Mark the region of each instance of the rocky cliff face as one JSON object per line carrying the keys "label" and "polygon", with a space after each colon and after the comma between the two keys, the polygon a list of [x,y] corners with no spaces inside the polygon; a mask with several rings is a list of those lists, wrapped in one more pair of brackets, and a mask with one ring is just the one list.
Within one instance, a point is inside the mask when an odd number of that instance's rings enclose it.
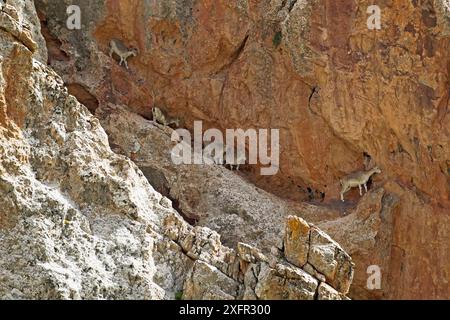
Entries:
{"label": "rocky cliff face", "polygon": [[[279,175],[263,179],[256,174],[256,168],[248,168],[245,178],[272,193],[293,200],[324,200],[322,205],[293,205],[302,216],[325,226],[357,259],[354,288],[356,297],[367,298],[448,298],[449,258],[449,115],[449,1],[418,0],[402,2],[381,1],[382,26],[380,30],[369,30],[366,25],[368,1],[343,0],[339,1],[138,1],[124,2],[110,0],[89,8],[82,6],[84,28],[76,33],[64,29],[64,3],[51,1],[38,1],[41,18],[56,46],[51,46],[50,51],[59,52],[49,59],[76,94],[95,110],[99,105],[122,104],[148,118],[154,105],[182,118],[184,127],[191,128],[194,120],[203,120],[207,126],[222,128],[281,128],[281,166]],[[373,180],[373,187],[383,186],[383,190],[359,203],[357,191],[349,194],[350,202],[345,206],[338,205],[338,178],[349,172],[377,164],[384,172]],[[106,56],[109,40],[112,36],[140,49],[140,56],[130,60],[131,71],[127,71]],[[233,218],[218,224],[220,213],[198,221],[224,231],[223,236],[230,239],[242,236],[242,228],[234,228]],[[365,290],[366,268],[373,264],[381,266],[384,275],[382,290],[370,291]],[[180,199],[180,206],[193,219],[207,210],[191,211],[202,198],[199,194],[181,196],[172,186],[171,193]],[[253,224],[255,230],[281,229],[265,222]],[[257,241],[258,236],[254,235],[247,241]],[[342,219],[343,211],[350,215]]]}
{"label": "rocky cliff face", "polygon": [[[66,25],[68,1],[38,0],[36,4],[49,53],[47,62],[62,76],[67,88],[99,119],[115,152],[132,159],[155,188],[173,201],[179,212],[192,223],[218,231],[227,245],[233,247],[239,242],[246,242],[261,249],[263,255],[286,249],[279,235],[287,216],[300,216],[329,233],[353,258],[356,264],[355,278],[349,295],[356,298],[449,298],[448,280],[450,273],[449,165],[450,161],[449,72],[450,6],[446,0],[379,1],[383,23],[380,30],[370,30],[366,27],[368,0],[177,1],[120,1],[116,0],[81,2],[82,30],[67,30]],[[274,176],[261,178],[256,167],[249,166],[239,176],[219,167],[175,166],[170,162],[170,133],[149,122],[153,105],[182,119],[182,126],[192,130],[193,120],[202,120],[206,128],[279,128],[281,137],[280,173]],[[357,191],[350,192],[344,205],[338,202],[339,178],[347,173],[374,165],[381,167],[382,173],[373,179],[370,192],[360,200]],[[139,55],[129,60],[129,71],[108,56],[110,38],[118,38],[139,49]],[[218,267],[206,259],[192,268],[187,287],[195,298],[195,279]],[[381,290],[366,290],[367,268],[377,264],[382,270]],[[46,58],[39,32],[29,37],[10,30],[14,37],[36,52],[26,39],[32,38],[42,52],[34,53],[37,60]],[[22,129],[26,110],[10,106],[8,118]],[[307,267],[309,263],[299,266],[321,279],[327,272]],[[4,94],[10,102],[24,94],[11,89]],[[334,266],[329,250],[325,249],[320,256]],[[274,272],[260,267],[264,279]],[[30,0],[25,6],[14,3],[17,8],[32,8]],[[99,188],[91,197],[102,193]],[[237,288],[230,281],[228,288]]]}
{"label": "rocky cliff face", "polygon": [[[0,268],[0,299],[172,299],[181,297],[186,299],[346,299],[352,281],[354,265],[349,255],[333,240],[321,230],[296,216],[288,216],[284,233],[278,236],[281,246],[265,253],[253,246],[240,242],[232,249],[221,244],[219,233],[205,227],[189,225],[172,206],[172,202],[152,187],[141,170],[128,158],[112,151],[107,136],[98,119],[69,92],[59,75],[41,61],[47,61],[47,53],[32,2],[9,1],[0,12]],[[148,169],[146,174],[159,173]]]}
{"label": "rocky cliff face", "polygon": [[[81,30],[71,31],[64,29],[67,5],[62,1],[42,1],[38,2],[43,21],[59,45],[59,50],[70,57],[70,61],[51,56],[52,65],[63,72],[68,84],[83,86],[102,103],[123,103],[144,116],[151,117],[151,107],[156,104],[170,113],[182,117],[184,127],[192,128],[194,120],[201,120],[215,128],[280,128],[282,145],[281,173],[270,179],[270,189],[297,201],[307,187],[325,193],[325,200],[336,199],[339,176],[364,167],[365,160],[370,160],[384,169],[383,181],[395,180],[434,203],[448,206],[448,113],[448,3],[444,1],[410,1],[400,4],[389,1],[380,2],[383,24],[381,30],[369,30],[366,25],[368,1],[195,1],[107,1],[81,8],[83,25]],[[105,56],[109,50],[108,43],[113,36],[140,50],[139,57],[130,60],[130,73]]]}

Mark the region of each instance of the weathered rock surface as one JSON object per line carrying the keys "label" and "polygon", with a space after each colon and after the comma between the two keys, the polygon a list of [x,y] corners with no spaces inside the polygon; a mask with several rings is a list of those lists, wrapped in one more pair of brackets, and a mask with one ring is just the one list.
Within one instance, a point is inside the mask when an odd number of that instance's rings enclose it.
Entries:
{"label": "weathered rock surface", "polygon": [[[27,15],[18,6],[10,6],[7,20],[0,20],[0,270],[0,299],[174,299],[181,291],[186,299],[286,299],[315,299],[326,295],[319,293],[320,284],[327,283],[339,292],[326,296],[344,298],[349,289],[334,284],[351,282],[353,273],[341,274],[337,278],[320,280],[285,260],[283,248],[268,256],[251,245],[240,243],[235,250],[221,244],[219,233],[203,226],[191,227],[174,209],[170,200],[153,189],[142,172],[130,159],[111,150],[107,136],[99,121],[69,93],[62,80],[52,69],[40,62],[46,55],[38,50],[39,42],[28,33],[17,33]],[[303,247],[297,241],[309,241],[305,238],[291,239],[293,247]],[[347,254],[345,263],[353,264]],[[281,242],[284,235],[278,234]],[[286,232],[292,233],[288,225]]]}
{"label": "weathered rock surface", "polygon": [[[192,128],[193,120],[203,120],[206,128],[281,128],[281,165],[279,175],[263,179],[255,175],[257,168],[249,167],[246,177],[268,191],[292,200],[323,199],[322,205],[287,203],[245,183],[239,184],[234,177],[220,170],[180,169],[174,175],[170,162],[158,162],[165,157],[138,153],[136,162],[153,185],[177,202],[186,216],[218,231],[226,244],[233,245],[238,241],[248,242],[266,251],[276,242],[281,246],[280,232],[287,214],[299,215],[324,229],[352,255],[356,263],[355,280],[351,295],[362,298],[449,298],[450,258],[450,170],[449,64],[450,10],[447,0],[381,1],[382,29],[377,31],[367,29],[367,7],[373,3],[365,0],[281,1],[129,1],[109,0],[82,4],[83,30],[69,31],[65,27],[67,1],[39,0],[37,4],[49,48],[51,65],[62,75],[70,90],[93,112],[101,106],[106,115],[110,106],[127,105],[129,109],[148,117],[152,106],[157,105],[169,113],[183,118],[183,127]],[[372,180],[372,191],[357,204],[357,190],[348,194],[349,203],[345,206],[338,205],[338,177],[373,164],[379,165],[384,172]],[[131,70],[127,71],[107,56],[109,39],[118,36],[128,45],[138,47],[141,55],[129,61]],[[135,134],[125,117],[121,131],[101,120],[127,157],[135,147],[127,142]],[[375,264],[382,268],[382,290],[368,291],[366,287],[366,267]],[[331,260],[331,250],[324,245],[312,254]],[[223,178],[223,187],[204,191],[212,184],[205,182]],[[9,110],[11,118],[22,119],[20,108]],[[171,149],[161,146],[151,150],[158,154]],[[222,205],[227,202],[230,208],[227,216]],[[303,267],[313,272],[315,267],[308,263]],[[239,188],[252,196],[238,195]],[[166,144],[161,137],[155,144]],[[270,205],[263,210],[259,203]]]}
{"label": "weathered rock surface", "polygon": [[[286,261],[287,251],[280,250],[266,255],[256,248],[244,243],[238,243],[236,250],[232,250],[220,244],[219,235],[215,232],[203,227],[192,228],[177,215],[172,214],[166,217],[165,224],[165,232],[182,250],[190,258],[195,261],[187,276],[183,292],[183,299],[295,299],[300,300],[327,299],[345,299],[353,276],[353,264],[350,257],[335,243],[335,250],[342,252],[340,259],[337,263],[340,269],[344,266],[348,267],[347,272],[338,272],[328,279],[321,280],[302,269],[302,266],[291,264]],[[298,239],[297,241],[308,247],[313,246],[309,239]],[[295,232],[289,228],[292,224],[288,222],[286,226],[286,233]],[[290,216],[287,221],[301,218]],[[329,263],[324,259],[319,265]],[[326,287],[320,286],[327,283]]]}
{"label": "weathered rock surface", "polygon": [[222,166],[212,165],[175,165],[171,158],[171,151],[175,144],[171,139],[172,130],[168,128],[163,128],[122,107],[111,105],[104,107],[98,107],[96,114],[108,134],[113,149],[117,152],[127,156],[131,156],[152,185],[159,187],[159,191],[173,200],[176,205],[189,221],[201,226],[207,226],[219,233],[226,245],[234,246],[239,242],[246,242],[267,251],[273,246],[282,248],[283,239],[279,235],[283,233],[284,220],[287,216],[296,214],[298,208],[286,206],[284,201],[256,187],[239,176]]}
{"label": "weathered rock surface", "polygon": [[9,2],[0,4],[0,28],[7,32],[31,51],[33,52],[33,57],[39,61],[46,62],[48,57],[47,54],[47,47],[43,36],[41,32],[41,26],[36,11],[35,6],[33,1],[13,0],[7,0]]}
{"label": "weathered rock surface", "polygon": [[293,217],[288,219],[286,229],[284,242],[284,246],[286,253],[287,260],[295,265],[303,267],[308,261],[309,248],[308,244],[310,239],[310,233],[311,231],[308,224],[302,219],[297,217]]}
{"label": "weathered rock surface", "polygon": [[[364,196],[356,208],[347,208],[347,215],[343,216],[341,210],[330,207],[310,204],[298,204],[284,201],[253,186],[241,177],[220,166],[174,165],[169,155],[174,144],[170,139],[172,129],[163,128],[123,108],[110,105],[108,108],[98,108],[97,115],[108,133],[111,142],[117,152],[128,155],[139,145],[139,151],[133,156],[136,164],[141,168],[148,179],[169,197],[175,200],[181,212],[197,225],[210,226],[221,234],[225,244],[234,247],[239,240],[259,247],[265,252],[270,252],[273,246],[283,248],[279,235],[285,233],[284,220],[290,215],[300,216],[313,223],[333,236],[352,257],[355,262],[355,278],[351,287],[350,296],[360,298],[387,298],[389,289],[391,294],[401,296],[405,291],[392,285],[405,267],[399,261],[409,261],[409,267],[414,269],[413,255],[398,246],[408,247],[416,242],[421,242],[420,248],[432,251],[435,244],[417,239],[401,240],[393,234],[395,226],[399,227],[400,215],[407,215],[413,218],[418,199],[395,183],[385,185],[386,190],[379,187]],[[287,259],[292,263],[296,263],[309,273],[325,282],[326,276],[309,263],[303,265],[305,252],[310,252],[304,242],[294,242],[290,243],[290,239],[306,239],[310,229],[297,218],[290,218],[287,224],[292,226],[283,241]],[[317,248],[311,251],[313,258],[326,259],[332,264],[323,264],[322,271],[331,275],[336,271],[337,255],[330,243],[317,236]],[[367,290],[367,268],[372,265],[378,265],[382,272],[382,290]],[[443,268],[435,271],[439,276],[430,278],[431,284],[446,294],[445,282],[438,281],[446,278],[448,274],[447,263]],[[407,294],[419,298],[424,293],[418,286]],[[446,240],[446,223],[435,226]],[[442,249],[448,248],[448,241],[437,246]],[[401,205],[400,195],[408,204]],[[428,271],[432,271],[434,267],[430,265]],[[444,215],[441,221],[447,221]],[[444,258],[448,254],[442,252]],[[345,272],[344,266],[340,272]]]}

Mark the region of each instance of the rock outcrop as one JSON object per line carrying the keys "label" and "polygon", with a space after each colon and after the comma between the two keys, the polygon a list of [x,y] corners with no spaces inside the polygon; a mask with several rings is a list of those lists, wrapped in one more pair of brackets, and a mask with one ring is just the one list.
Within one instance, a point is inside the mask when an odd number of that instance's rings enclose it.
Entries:
{"label": "rock outcrop", "polygon": [[[112,152],[109,139],[99,120],[69,92],[61,77],[45,64],[46,57],[31,1],[9,1],[7,9],[0,12],[0,283],[0,299],[173,299],[181,295],[186,299],[346,299],[353,276],[353,263],[349,255],[333,240],[317,228],[294,216],[287,218],[285,245],[268,253],[241,242],[233,249],[222,245],[218,233],[206,227],[189,225],[177,212],[168,198],[155,191],[141,170],[128,157]],[[311,253],[304,262],[290,259],[300,247]],[[296,237],[297,224],[310,231],[311,237]],[[23,29],[27,23],[35,24],[29,29]]]}
{"label": "rock outcrop", "polygon": [[[293,216],[289,217],[287,222],[285,242],[292,241],[287,239],[291,235],[297,232],[296,225],[301,224],[308,228],[312,234],[320,234],[320,241],[299,238],[295,241],[297,246],[304,246],[311,252],[322,252],[324,246],[328,246],[330,254],[327,258],[323,256],[306,260],[301,264],[289,263],[289,256],[294,253],[287,247],[283,250],[274,249],[270,255],[266,255],[256,248],[243,243],[238,243],[235,250],[222,246],[219,240],[220,236],[215,232],[203,227],[190,227],[176,215],[167,216],[165,223],[166,233],[172,241],[180,247],[182,252],[195,262],[187,275],[183,290],[183,299],[244,299],[248,300],[259,299],[279,300],[284,299],[302,300],[325,299],[331,299],[335,300],[348,299],[345,295],[348,291],[353,277],[353,264],[348,254],[344,252],[340,246],[320,230],[310,226],[303,219]],[[311,269],[306,267],[315,264]]]}

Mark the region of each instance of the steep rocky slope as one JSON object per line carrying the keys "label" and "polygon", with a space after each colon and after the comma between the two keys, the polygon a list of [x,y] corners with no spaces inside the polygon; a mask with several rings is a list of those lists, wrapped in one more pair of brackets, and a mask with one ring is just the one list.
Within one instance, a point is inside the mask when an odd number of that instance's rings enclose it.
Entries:
{"label": "steep rocky slope", "polygon": [[[205,128],[279,128],[281,136],[281,161],[279,175],[261,178],[256,167],[248,167],[243,177],[270,192],[296,202],[303,200],[323,201],[320,205],[288,202],[279,206],[293,208],[300,215],[322,226],[356,258],[354,296],[362,298],[448,298],[450,269],[450,176],[449,58],[450,4],[445,0],[378,1],[382,16],[381,30],[368,30],[366,9],[373,2],[362,0],[304,0],[130,1],[109,0],[80,3],[83,24],[81,30],[69,31],[65,27],[67,1],[39,0],[37,4],[50,52],[49,62],[62,75],[70,90],[93,111],[109,105],[123,105],[147,118],[151,118],[151,107],[155,105],[183,119],[182,127],[192,128],[193,120],[203,120]],[[163,171],[171,195],[190,218],[221,231],[226,239],[241,239],[244,227],[234,227],[244,218],[226,219],[224,208],[207,212],[218,200],[211,195],[207,199],[194,192],[181,195],[168,170]],[[373,192],[360,201],[356,190],[348,195],[350,201],[344,206],[338,203],[339,179],[342,175],[377,164],[384,171],[372,181]],[[109,40],[114,37],[140,49],[138,57],[130,59],[130,71],[126,70],[107,56]],[[280,209],[276,227],[259,214],[247,235],[250,242],[257,242],[261,230],[276,231],[283,227],[279,222],[288,210]],[[383,283],[381,290],[369,291],[364,288],[369,264],[382,267]],[[143,171],[150,164],[155,167],[155,155],[141,155]],[[129,133],[124,132],[121,140],[111,124],[108,129],[123,145]],[[250,216],[259,210],[254,207]]]}
{"label": "steep rocky slope", "polygon": [[47,55],[32,1],[8,1],[0,13],[0,299],[171,299],[181,296],[190,299],[345,299],[352,281],[354,266],[350,257],[335,241],[319,229],[296,216],[287,217],[284,232],[278,234],[278,240],[283,244],[268,253],[240,241],[232,249],[221,244],[220,235],[209,228],[189,225],[174,209],[170,200],[153,189],[142,172],[130,159],[111,150],[108,138],[98,119],[69,92],[59,75],[46,65]]}
{"label": "steep rocky slope", "polygon": [[[284,220],[291,215],[300,216],[333,233],[346,248],[356,262],[355,277],[352,286],[351,294],[356,297],[381,298],[383,293],[379,290],[367,291],[367,267],[374,264],[385,270],[389,270],[392,246],[392,226],[393,220],[399,209],[399,197],[381,188],[376,189],[365,196],[356,208],[348,211],[348,215],[343,217],[340,210],[311,204],[288,202],[258,188],[246,181],[243,177],[220,166],[200,165],[175,165],[170,158],[174,142],[170,140],[172,129],[164,128],[120,106],[109,105],[97,109],[96,114],[107,133],[114,151],[132,158],[142,171],[148,180],[159,192],[172,199],[187,221],[197,225],[209,226],[220,233],[225,244],[235,246],[237,242],[243,241],[259,247],[265,252],[283,249],[283,244],[279,236],[283,232]],[[382,277],[383,288],[388,287],[390,279]]]}

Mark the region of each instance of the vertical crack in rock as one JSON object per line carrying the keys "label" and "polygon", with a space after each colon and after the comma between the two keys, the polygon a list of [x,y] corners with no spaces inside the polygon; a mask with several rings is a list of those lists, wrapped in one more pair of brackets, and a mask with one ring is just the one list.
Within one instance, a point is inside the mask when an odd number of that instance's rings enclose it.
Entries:
{"label": "vertical crack in rock", "polygon": [[312,107],[312,100],[316,98],[316,94],[317,96],[319,93],[319,88],[317,86],[313,86],[315,87],[312,87],[311,92],[308,98],[308,109],[315,115],[319,115]]}
{"label": "vertical crack in rock", "polygon": [[214,73],[215,75],[220,74],[226,70],[227,70],[239,59],[243,52],[246,46],[247,42],[249,38],[249,34],[247,34],[242,41],[239,46],[234,52],[231,56],[228,62],[224,65],[217,71]]}
{"label": "vertical crack in rock", "polygon": [[289,7],[288,9],[289,13],[292,11],[298,0],[288,0],[289,2]]}

